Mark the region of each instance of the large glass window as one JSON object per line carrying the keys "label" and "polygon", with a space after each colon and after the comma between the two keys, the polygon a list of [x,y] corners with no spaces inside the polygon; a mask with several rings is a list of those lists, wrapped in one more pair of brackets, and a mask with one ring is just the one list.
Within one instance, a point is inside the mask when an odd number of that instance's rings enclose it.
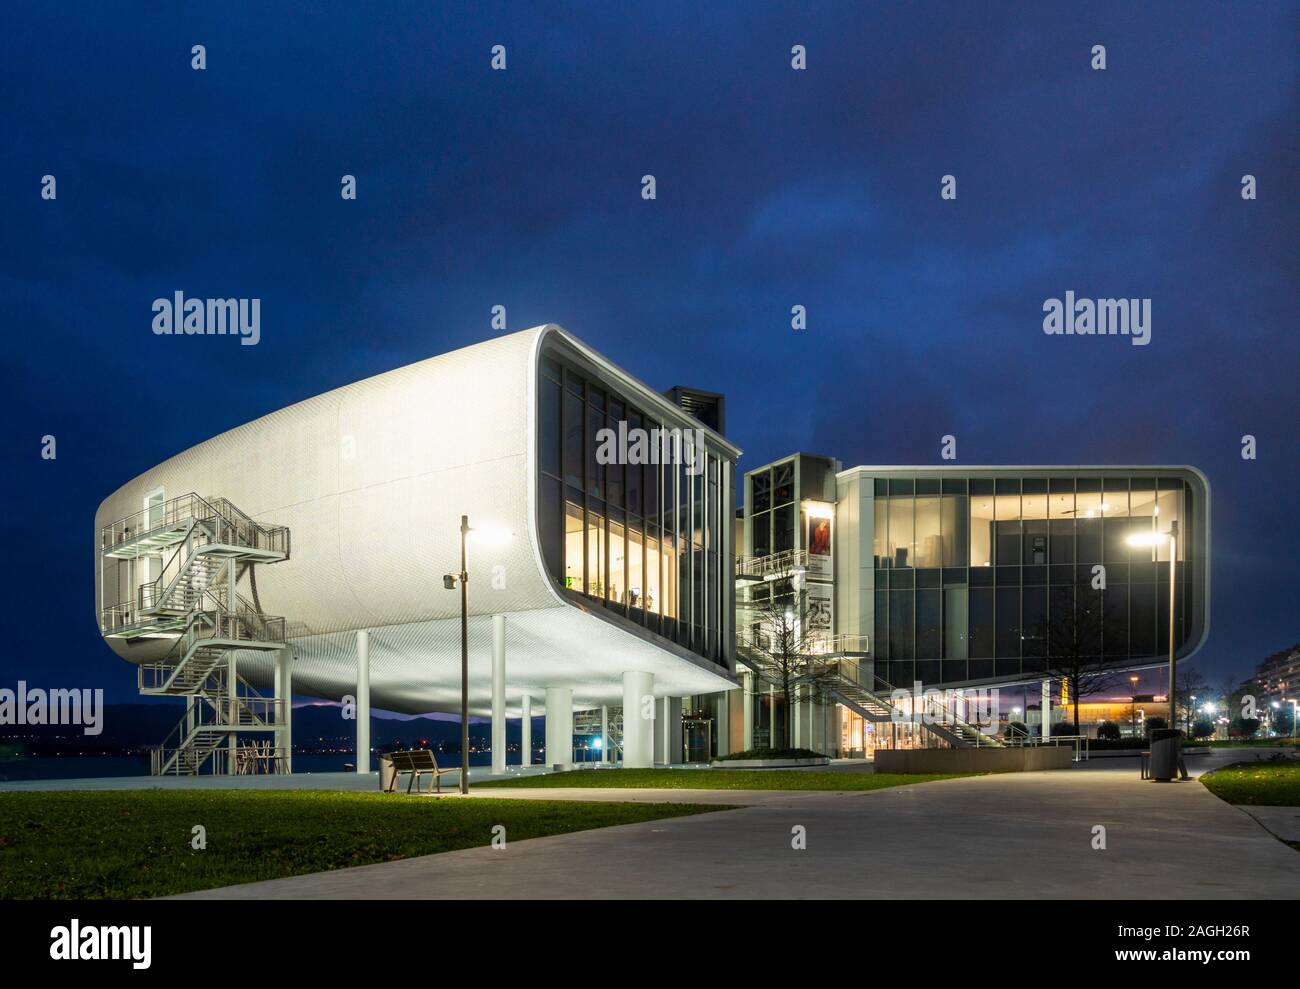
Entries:
{"label": "large glass window", "polygon": [[995,503],[993,481],[989,479],[971,479],[970,484],[970,565],[975,568],[992,566],[993,536],[993,529],[995,521]]}
{"label": "large glass window", "polygon": [[[1051,669],[1052,660],[1076,652],[1119,662],[1162,655],[1168,630],[1168,542],[1137,550],[1128,541],[1135,532],[1166,531],[1175,518],[1183,525],[1179,556],[1179,608],[1174,624],[1179,644],[1191,633],[1192,566],[1186,565],[1188,494],[1183,479],[1093,475],[1072,477],[917,478],[879,477],[874,480],[874,655],[879,668],[896,672],[913,663],[917,675],[937,676],[935,659],[942,657],[942,681],[993,676],[1033,676]],[[1091,586],[1096,564],[1106,564],[1106,591]]]}
{"label": "large glass window", "polygon": [[941,526],[940,497],[936,494],[918,495],[915,500],[915,537],[916,555],[915,566],[923,568],[939,567],[943,565]]}
{"label": "large glass window", "polygon": [[965,494],[947,494],[947,481],[945,481],[945,492],[942,497],[941,518],[941,525],[943,552],[942,567],[965,567],[968,561],[969,539],[968,499]]}
{"label": "large glass window", "polygon": [[[627,453],[650,452],[635,438],[664,426],[628,406],[624,396],[586,378],[563,361],[544,357],[538,380],[538,469],[536,513],[544,563],[559,585],[718,660],[725,651],[721,633],[729,619],[733,589],[723,576],[732,548],[731,513],[723,503],[725,461],[694,454],[707,474],[685,474],[685,464],[618,463],[627,458],[598,456],[602,429],[629,436]],[[691,460],[691,452],[681,451],[676,460]]]}
{"label": "large glass window", "polygon": [[894,568],[904,568],[913,566],[914,519],[913,500],[910,495],[891,495],[889,502],[889,554]]}
{"label": "large glass window", "polygon": [[874,497],[874,506],[873,551],[876,568],[883,568],[892,565],[892,554],[888,548],[889,543],[888,522],[888,497]]}
{"label": "large glass window", "polygon": [[581,492],[570,488],[565,510],[565,567],[563,581],[565,588],[580,591],[585,588],[585,535],[584,514]]}
{"label": "large glass window", "polygon": [[1000,478],[996,480],[997,494],[995,499],[996,527],[996,546],[995,553],[996,565],[1000,567],[1018,565],[1021,561],[1021,544],[1022,536],[1019,479],[1006,479]]}

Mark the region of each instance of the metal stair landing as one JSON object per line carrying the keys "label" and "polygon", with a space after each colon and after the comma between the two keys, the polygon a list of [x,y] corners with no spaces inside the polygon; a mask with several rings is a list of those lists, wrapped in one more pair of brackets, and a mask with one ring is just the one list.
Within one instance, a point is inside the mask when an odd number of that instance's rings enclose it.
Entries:
{"label": "metal stair landing", "polygon": [[[836,701],[870,722],[915,724],[953,747],[1005,748],[1003,741],[961,718],[940,702],[929,700],[931,718],[914,719],[910,713],[899,710],[891,701],[896,687],[864,668],[862,661],[869,653],[865,636],[832,636],[823,641],[814,639],[800,661],[799,676],[791,678],[791,687],[807,685],[822,689]],[[779,673],[755,636],[737,632],[737,658],[763,682],[780,688],[783,684]]]}
{"label": "metal stair landing", "polygon": [[[101,631],[105,638],[157,638],[173,640],[163,659],[138,666],[138,688],[143,695],[186,697],[187,712],[163,743],[151,750],[151,772],[155,775],[287,771],[287,752],[276,748],[274,741],[287,724],[286,699],[265,698],[237,671],[236,650],[278,651],[286,642],[285,618],[263,614],[257,599],[253,567],[288,560],[290,553],[289,529],[257,522],[224,498],[202,498],[192,492],[114,522],[101,530],[99,551],[102,558],[131,561],[130,572],[134,577],[137,560],[149,558],[158,575],[135,584],[133,599],[102,609]],[[240,735],[269,733],[272,741],[240,745]],[[238,584],[247,574],[253,599],[239,593]]]}

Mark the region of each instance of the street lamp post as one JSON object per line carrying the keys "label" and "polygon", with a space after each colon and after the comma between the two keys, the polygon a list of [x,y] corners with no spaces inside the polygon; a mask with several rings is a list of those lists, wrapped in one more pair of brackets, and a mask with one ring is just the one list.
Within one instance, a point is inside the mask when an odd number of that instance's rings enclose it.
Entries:
{"label": "street lamp post", "polygon": [[472,528],[469,524],[467,515],[462,515],[460,523],[460,572],[444,574],[444,588],[455,589],[459,583],[461,602],[461,759],[459,787],[461,794],[468,794],[469,750],[469,739],[468,716],[469,712],[468,667],[468,602],[467,539],[472,534],[495,536],[495,531]]}
{"label": "street lamp post", "polygon": [[1135,675],[1129,677],[1131,688],[1131,697],[1130,710],[1131,730],[1132,734],[1136,737],[1136,710],[1135,706],[1136,700],[1136,690],[1139,679],[1139,677]]}
{"label": "street lamp post", "polygon": [[1176,694],[1176,656],[1175,652],[1176,630],[1175,626],[1177,573],[1176,569],[1178,521],[1173,519],[1169,533],[1151,532],[1130,536],[1127,541],[1132,546],[1155,546],[1167,541],[1169,548],[1170,577],[1169,620],[1168,651],[1168,692],[1171,714],[1174,710]]}

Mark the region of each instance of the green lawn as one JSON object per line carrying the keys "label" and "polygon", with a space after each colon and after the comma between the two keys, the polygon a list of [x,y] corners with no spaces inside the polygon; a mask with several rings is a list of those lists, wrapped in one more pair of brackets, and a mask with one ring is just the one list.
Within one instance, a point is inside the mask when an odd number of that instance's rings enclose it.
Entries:
{"label": "green lawn", "polygon": [[[417,799],[370,793],[139,790],[107,792],[0,792],[0,898],[73,899],[150,897],[348,867],[490,844],[494,825],[504,825],[507,842],[542,836],[727,809],[702,805],[518,800]],[[206,828],[207,850],[191,849],[192,826]]]}
{"label": "green lawn", "polygon": [[583,770],[523,777],[517,779],[476,784],[476,788],[489,787],[524,787],[537,788],[560,787],[615,787],[682,789],[823,790],[871,790],[908,784],[942,780],[978,774],[937,774],[915,775],[806,770],[680,769],[607,769],[603,770]]}
{"label": "green lawn", "polygon": [[1201,780],[1211,792],[1230,803],[1263,806],[1300,806],[1300,761],[1258,761],[1231,765],[1202,776]]}

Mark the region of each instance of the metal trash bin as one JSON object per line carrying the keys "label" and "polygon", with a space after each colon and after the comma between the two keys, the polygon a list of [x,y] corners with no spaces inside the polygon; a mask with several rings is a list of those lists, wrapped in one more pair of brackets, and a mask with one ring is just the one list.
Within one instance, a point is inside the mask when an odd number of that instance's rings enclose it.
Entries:
{"label": "metal trash bin", "polygon": [[1178,774],[1178,765],[1181,749],[1182,732],[1177,729],[1166,728],[1152,730],[1151,735],[1150,778],[1160,781],[1173,781]]}
{"label": "metal trash bin", "polygon": [[393,786],[394,778],[396,774],[391,756],[386,754],[381,754],[379,758],[379,779],[381,791],[387,792]]}

